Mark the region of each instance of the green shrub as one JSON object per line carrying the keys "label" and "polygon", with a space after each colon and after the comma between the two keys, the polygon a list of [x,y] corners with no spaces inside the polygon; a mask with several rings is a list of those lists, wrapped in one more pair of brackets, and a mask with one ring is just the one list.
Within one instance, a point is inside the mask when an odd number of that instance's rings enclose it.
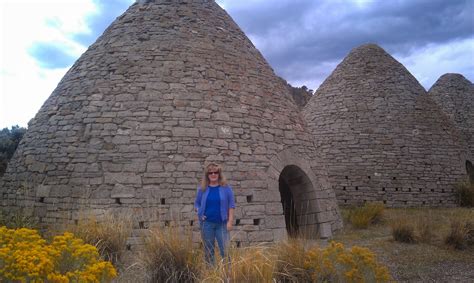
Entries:
{"label": "green shrub", "polygon": [[456,187],[456,198],[460,206],[467,207],[474,207],[474,183],[466,182],[465,182],[458,184]]}
{"label": "green shrub", "polygon": [[384,205],[379,203],[365,203],[362,207],[358,207],[353,209],[349,212],[348,218],[350,222],[354,228],[363,229],[367,228],[369,225],[377,223],[381,221],[383,216],[384,209]]}
{"label": "green shrub", "polygon": [[8,213],[2,210],[0,210],[0,226],[5,226],[11,229],[25,228],[29,228],[34,229],[38,228],[38,223],[37,219],[29,214],[22,210],[18,210]]}

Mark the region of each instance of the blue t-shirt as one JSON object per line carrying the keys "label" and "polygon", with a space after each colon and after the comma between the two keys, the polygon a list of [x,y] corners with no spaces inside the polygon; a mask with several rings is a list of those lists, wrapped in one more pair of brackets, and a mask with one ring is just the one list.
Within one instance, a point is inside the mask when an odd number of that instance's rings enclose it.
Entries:
{"label": "blue t-shirt", "polygon": [[220,186],[214,186],[216,187],[208,186],[209,192],[208,197],[207,195],[206,205],[205,209],[204,214],[206,217],[206,221],[212,222],[215,223],[222,223],[222,218],[220,210],[220,196],[219,192]]}

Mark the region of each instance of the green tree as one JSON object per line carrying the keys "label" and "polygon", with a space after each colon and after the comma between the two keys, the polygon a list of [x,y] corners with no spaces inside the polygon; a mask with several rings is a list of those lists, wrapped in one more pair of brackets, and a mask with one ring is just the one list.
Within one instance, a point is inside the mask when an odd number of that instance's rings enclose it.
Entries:
{"label": "green tree", "polygon": [[3,175],[7,167],[8,162],[12,157],[18,145],[26,131],[26,128],[20,127],[17,125],[10,128],[12,129],[5,128],[0,131],[0,176]]}

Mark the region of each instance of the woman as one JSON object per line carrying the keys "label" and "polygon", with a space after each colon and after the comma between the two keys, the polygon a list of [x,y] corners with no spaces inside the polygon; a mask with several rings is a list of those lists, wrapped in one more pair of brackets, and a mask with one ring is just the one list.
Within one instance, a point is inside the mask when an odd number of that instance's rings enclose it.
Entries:
{"label": "woman", "polygon": [[197,212],[201,230],[201,234],[204,245],[205,259],[208,264],[215,265],[214,250],[214,243],[217,241],[221,257],[225,259],[226,250],[229,240],[229,231],[232,230],[235,206],[234,195],[231,187],[227,183],[225,176],[223,175],[221,166],[215,163],[210,163],[205,168],[201,184],[198,188],[194,205]]}

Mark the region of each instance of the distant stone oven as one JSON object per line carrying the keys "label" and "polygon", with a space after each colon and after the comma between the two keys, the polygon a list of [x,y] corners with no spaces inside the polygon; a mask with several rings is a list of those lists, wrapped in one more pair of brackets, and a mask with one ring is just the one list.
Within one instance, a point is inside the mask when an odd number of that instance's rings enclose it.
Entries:
{"label": "distant stone oven", "polygon": [[462,88],[433,87],[431,96],[446,97],[453,97],[458,102],[451,107],[448,113],[462,111],[455,116],[459,122],[455,125],[411,74],[398,62],[377,45],[367,44],[354,49],[337,67],[318,89],[303,111],[309,130],[313,135],[316,149],[322,156],[324,165],[327,169],[329,181],[333,186],[340,204],[355,204],[370,201],[381,201],[388,206],[443,206],[455,204],[454,185],[466,178],[465,163],[472,159],[473,151],[468,149],[466,136],[472,135],[473,115],[472,100],[472,84],[463,79],[459,84]]}
{"label": "distant stone oven", "polygon": [[100,38],[79,58],[29,124],[28,130],[0,182],[3,209],[33,214],[45,226],[77,221],[85,210],[99,215],[107,211],[133,211],[135,229],[168,226],[171,222],[197,229],[192,205],[205,162],[215,161],[223,164],[237,198],[235,243],[242,244],[277,241],[292,235],[328,237],[342,225],[338,204],[353,204],[368,201],[382,201],[391,206],[430,205],[453,205],[453,185],[466,177],[465,163],[473,158],[461,133],[404,67],[375,45],[366,45],[356,49],[341,63],[302,110],[296,106],[284,81],[278,78],[263,57],[223,9],[211,0],[164,1],[164,0],[137,2],[111,24]]}

